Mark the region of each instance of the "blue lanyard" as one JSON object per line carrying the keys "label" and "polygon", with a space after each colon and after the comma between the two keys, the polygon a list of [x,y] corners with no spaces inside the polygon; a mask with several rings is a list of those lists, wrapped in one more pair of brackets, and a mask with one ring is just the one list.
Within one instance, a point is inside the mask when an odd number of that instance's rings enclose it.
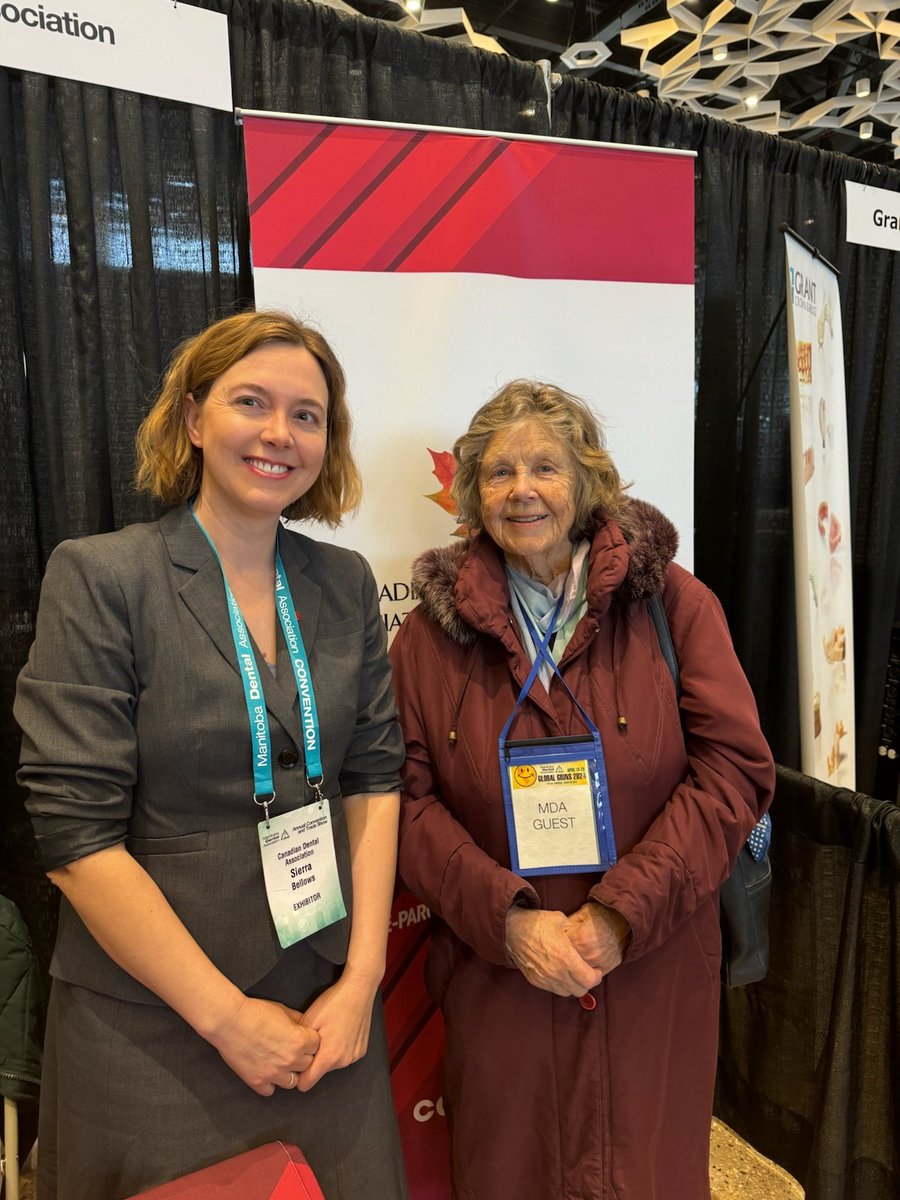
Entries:
{"label": "blue lanyard", "polygon": [[501,732],[499,740],[501,745],[505,744],[508,733],[516,716],[538,675],[542,662],[546,662],[562,683],[590,733],[599,736],[597,728],[560,673],[555,660],[549,650],[549,645],[555,632],[556,624],[563,600],[560,596],[545,635],[541,637],[523,606],[521,610],[531,638],[537,649],[535,660],[521,689],[514,708]]}
{"label": "blue lanyard", "polygon": [[[195,513],[192,501],[189,506],[192,516],[208,542],[219,565],[227,597],[230,623],[243,686],[253,749],[254,802],[263,808],[266,822],[269,818],[269,808],[276,796],[271,761],[270,733],[263,688],[246,626],[236,599],[230,587],[215,544]],[[295,620],[295,608],[280,553],[276,550],[275,600],[276,608],[289,651],[299,695],[307,780],[321,802],[324,798],[321,786],[324,776],[321,758],[319,720],[302,636]]]}

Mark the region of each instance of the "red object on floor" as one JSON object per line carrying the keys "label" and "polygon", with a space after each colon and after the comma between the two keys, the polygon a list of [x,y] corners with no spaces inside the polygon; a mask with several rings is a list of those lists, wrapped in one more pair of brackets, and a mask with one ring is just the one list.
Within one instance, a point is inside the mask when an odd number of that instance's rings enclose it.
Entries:
{"label": "red object on floor", "polygon": [[270,1143],[139,1194],[128,1200],[326,1200],[302,1152],[296,1146],[280,1143]]}

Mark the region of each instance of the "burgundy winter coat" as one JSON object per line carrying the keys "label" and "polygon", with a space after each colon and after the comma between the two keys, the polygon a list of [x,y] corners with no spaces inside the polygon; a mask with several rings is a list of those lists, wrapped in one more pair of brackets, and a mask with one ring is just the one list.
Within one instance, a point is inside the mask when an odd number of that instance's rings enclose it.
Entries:
{"label": "burgundy winter coat", "polygon": [[[400,875],[437,918],[426,972],[429,991],[442,1007],[446,1024],[445,1103],[451,1122],[455,1197],[462,1200],[698,1200],[709,1197],[708,1150],[717,1043],[720,942],[717,889],[771,797],[775,773],[750,690],[735,656],[720,605],[705,585],[670,561],[678,544],[675,529],[658,511],[635,500],[620,523],[598,520],[589,561],[587,609],[561,659],[561,673],[600,729],[620,861],[604,874],[519,877],[511,871],[496,742],[530,667],[512,616],[502,554],[487,537],[422,555],[413,571],[421,603],[405,621],[392,647],[396,690],[407,746],[400,855]],[[624,961],[595,989],[595,1010],[531,986],[507,959],[504,946],[505,916],[514,900],[571,914],[590,896],[625,915],[633,933]],[[547,692],[537,683],[510,736],[525,738],[585,732],[557,678]],[[681,713],[644,597],[662,590],[681,673]]]}

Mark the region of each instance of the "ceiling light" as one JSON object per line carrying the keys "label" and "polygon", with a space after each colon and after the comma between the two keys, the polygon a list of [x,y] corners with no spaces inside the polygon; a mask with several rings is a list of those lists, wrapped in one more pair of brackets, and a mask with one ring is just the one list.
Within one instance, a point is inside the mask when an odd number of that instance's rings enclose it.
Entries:
{"label": "ceiling light", "polygon": [[712,52],[712,59],[716,62],[721,62],[726,60],[728,56],[728,51],[726,46],[716,46]]}
{"label": "ceiling light", "polygon": [[868,97],[871,92],[870,82],[869,78],[863,77],[856,80],[855,89],[856,97],[862,99]]}
{"label": "ceiling light", "polygon": [[417,13],[421,11],[422,7],[422,0],[406,0],[406,8],[411,13]]}
{"label": "ceiling light", "polygon": [[863,139],[868,139],[872,137],[874,126],[872,121],[864,121],[860,123],[859,132],[859,136]]}
{"label": "ceiling light", "polygon": [[746,96],[745,101],[747,108],[753,109],[758,105],[760,98],[759,94],[754,92],[755,93],[750,93]]}

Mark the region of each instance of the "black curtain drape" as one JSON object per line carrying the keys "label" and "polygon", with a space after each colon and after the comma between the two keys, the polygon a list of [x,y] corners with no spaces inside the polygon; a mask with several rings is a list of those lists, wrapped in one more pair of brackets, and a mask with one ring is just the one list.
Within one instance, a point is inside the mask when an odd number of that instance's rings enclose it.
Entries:
{"label": "black curtain drape", "polygon": [[752,1144],[787,1168],[804,1185],[807,1200],[894,1200],[900,1193],[900,928],[897,911],[900,873],[900,807],[833,787],[779,767],[773,812],[777,823],[773,845],[772,940],[769,974],[761,984],[723,993],[717,1112]]}
{"label": "black curtain drape", "polygon": [[553,134],[558,136],[694,150],[696,158],[696,312],[695,569],[723,602],[738,652],[755,692],[764,729],[778,762],[800,765],[790,474],[789,394],[785,319],[783,315],[742,403],[741,394],[786,292],[782,223],[787,223],[839,269],[846,370],[852,519],[857,728],[857,784],[865,793],[873,790],[891,630],[900,615],[900,363],[900,264],[891,252],[845,242],[845,180],[900,191],[900,173],[663,104],[565,76],[553,100]]}

